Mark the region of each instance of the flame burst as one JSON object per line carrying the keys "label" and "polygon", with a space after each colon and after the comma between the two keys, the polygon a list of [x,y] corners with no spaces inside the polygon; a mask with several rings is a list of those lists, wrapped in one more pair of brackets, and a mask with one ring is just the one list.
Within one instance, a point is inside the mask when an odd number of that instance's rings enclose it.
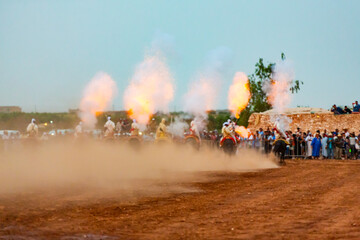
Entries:
{"label": "flame burst", "polygon": [[168,105],[173,98],[174,94],[173,79],[167,66],[161,56],[158,53],[157,55],[145,57],[144,61],[138,65],[132,78],[130,84],[125,91],[124,96],[124,101],[125,109],[128,109],[129,118],[136,119],[139,124],[146,125],[153,114],[155,114],[157,111],[168,112]]}
{"label": "flame burst", "polygon": [[80,117],[86,127],[94,128],[97,121],[96,116],[110,106],[112,100],[117,92],[117,87],[115,81],[106,73],[101,72],[97,73],[84,90],[82,99],[79,106],[80,112]]}
{"label": "flame burst", "polygon": [[228,96],[228,105],[229,109],[236,118],[239,118],[239,115],[242,110],[246,107],[250,99],[251,95],[250,93],[248,79],[245,73],[239,72],[237,72],[234,77],[233,82],[229,89]]}
{"label": "flame burst", "polygon": [[244,138],[248,138],[250,134],[250,131],[246,128],[243,126],[235,126],[235,132],[240,135],[240,136]]}

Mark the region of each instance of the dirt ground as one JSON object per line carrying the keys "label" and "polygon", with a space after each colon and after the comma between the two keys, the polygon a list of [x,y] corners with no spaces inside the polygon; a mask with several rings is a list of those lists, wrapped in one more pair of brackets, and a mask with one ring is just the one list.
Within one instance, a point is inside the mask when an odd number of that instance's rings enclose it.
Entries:
{"label": "dirt ground", "polygon": [[0,197],[0,239],[360,239],[360,161],[291,160],[285,167],[248,173],[209,173],[211,181],[203,183],[193,183],[186,186],[197,190],[192,192],[167,194],[139,198],[125,201],[114,198],[100,198],[87,201],[71,198],[65,201],[57,200],[67,196],[48,196],[40,194],[8,197]]}

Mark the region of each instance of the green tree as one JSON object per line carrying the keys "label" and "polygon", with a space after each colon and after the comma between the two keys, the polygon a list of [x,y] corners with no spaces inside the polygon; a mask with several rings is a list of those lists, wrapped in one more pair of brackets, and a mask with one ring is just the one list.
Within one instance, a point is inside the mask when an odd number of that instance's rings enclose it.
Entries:
{"label": "green tree", "polygon": [[[260,58],[258,62],[255,65],[255,72],[248,76],[249,80],[249,87],[251,94],[251,98],[247,107],[242,111],[238,120],[239,124],[246,126],[248,125],[248,120],[251,114],[255,112],[262,112],[271,109],[271,105],[268,101],[266,94],[263,90],[263,85],[269,81],[273,81],[271,77],[275,63],[264,64],[263,58]],[[296,93],[300,90],[300,86],[304,83],[298,80],[294,80],[290,89],[291,93]],[[281,59],[285,60],[286,58],[284,53],[281,54]]]}

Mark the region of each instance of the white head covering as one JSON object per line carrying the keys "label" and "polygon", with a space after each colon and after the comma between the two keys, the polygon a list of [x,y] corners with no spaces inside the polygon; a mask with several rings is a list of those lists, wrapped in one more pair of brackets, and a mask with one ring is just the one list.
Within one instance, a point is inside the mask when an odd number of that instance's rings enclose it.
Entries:
{"label": "white head covering", "polygon": [[111,117],[109,116],[108,115],[107,120],[111,120]]}
{"label": "white head covering", "polygon": [[34,118],[30,121],[33,123],[36,121]]}
{"label": "white head covering", "polygon": [[136,119],[133,119],[133,123],[136,123]]}

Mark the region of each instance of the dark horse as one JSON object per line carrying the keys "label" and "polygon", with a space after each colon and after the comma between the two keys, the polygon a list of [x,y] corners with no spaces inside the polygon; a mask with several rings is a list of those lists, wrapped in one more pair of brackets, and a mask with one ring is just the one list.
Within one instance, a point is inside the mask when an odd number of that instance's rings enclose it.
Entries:
{"label": "dark horse", "polygon": [[237,145],[235,141],[231,138],[230,137],[226,137],[223,141],[220,142],[220,146],[226,154],[230,155],[234,155],[236,153],[236,149]]}
{"label": "dark horse", "polygon": [[273,151],[275,155],[279,158],[279,164],[282,165],[286,165],[285,161],[285,157],[286,147],[289,143],[284,139],[279,139],[275,141],[273,145]]}

